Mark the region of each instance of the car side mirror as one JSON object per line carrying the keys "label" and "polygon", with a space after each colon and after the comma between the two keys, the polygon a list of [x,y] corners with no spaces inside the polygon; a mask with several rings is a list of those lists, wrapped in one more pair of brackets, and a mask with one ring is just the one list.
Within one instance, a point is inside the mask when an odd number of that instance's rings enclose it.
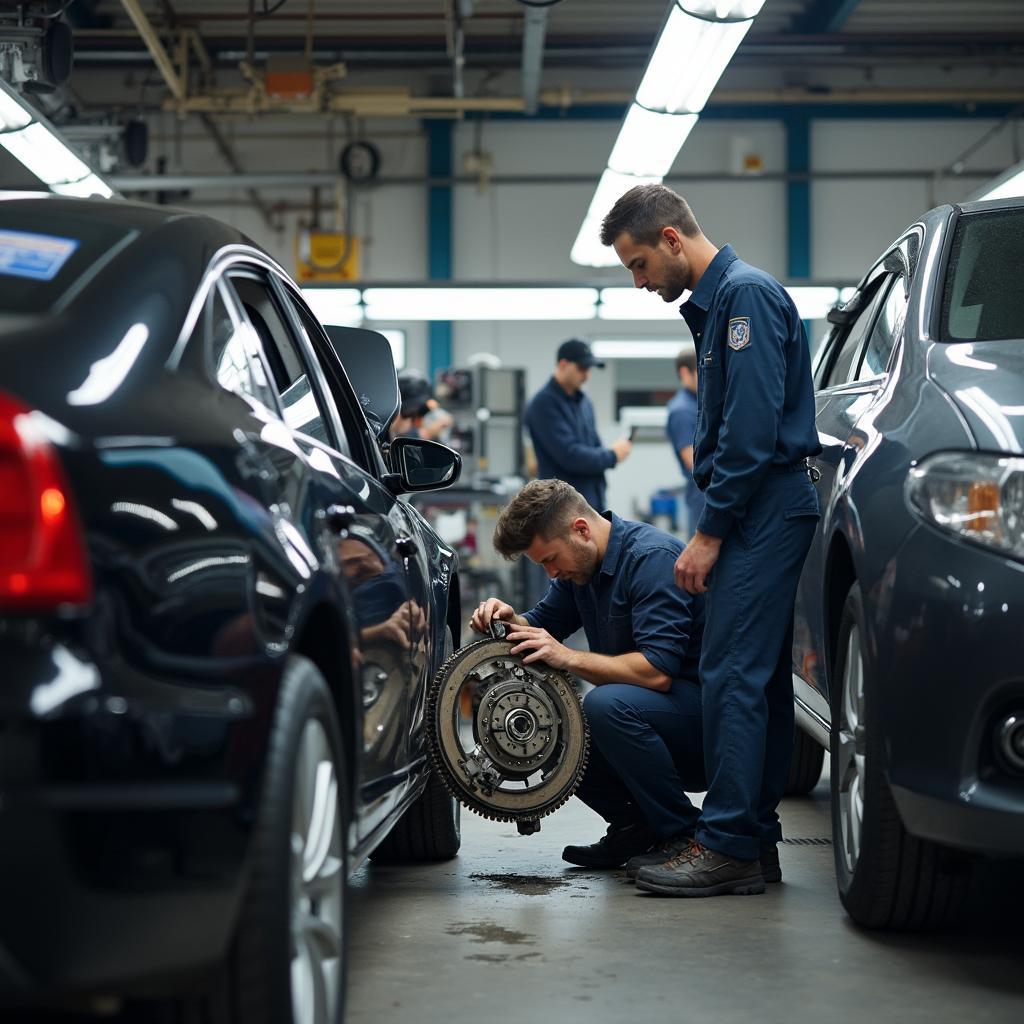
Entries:
{"label": "car side mirror", "polygon": [[323,325],[331,346],[343,367],[364,411],[379,440],[385,437],[387,428],[399,411],[400,397],[392,350],[386,338],[377,332],[366,329],[329,325]]}
{"label": "car side mirror", "polygon": [[462,459],[459,453],[441,443],[417,437],[398,436],[390,444],[388,458],[392,471],[385,479],[386,485],[396,494],[445,488],[457,482],[461,473]]}
{"label": "car side mirror", "polygon": [[845,325],[851,323],[855,318],[859,311],[859,304],[854,301],[851,301],[845,304],[838,304],[832,307],[827,313],[826,318],[829,323],[837,325]]}

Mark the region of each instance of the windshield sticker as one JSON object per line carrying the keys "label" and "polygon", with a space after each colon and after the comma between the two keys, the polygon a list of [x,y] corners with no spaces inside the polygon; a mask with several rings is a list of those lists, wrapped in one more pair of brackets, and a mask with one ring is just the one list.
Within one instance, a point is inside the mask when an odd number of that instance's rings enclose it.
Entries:
{"label": "windshield sticker", "polygon": [[0,230],[0,274],[20,277],[49,282],[55,277],[79,245],[78,240],[25,232],[5,231]]}

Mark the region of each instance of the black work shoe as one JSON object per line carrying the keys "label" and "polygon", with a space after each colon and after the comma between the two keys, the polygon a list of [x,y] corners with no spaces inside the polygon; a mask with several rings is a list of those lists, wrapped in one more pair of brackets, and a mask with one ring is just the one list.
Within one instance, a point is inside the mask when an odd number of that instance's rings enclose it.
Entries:
{"label": "black work shoe", "polygon": [[640,890],[671,896],[698,897],[731,894],[743,895],[764,893],[765,885],[758,860],[736,860],[702,845],[695,841],[687,849],[665,864],[641,868],[636,877],[636,886]]}
{"label": "black work shoe", "polygon": [[625,867],[626,877],[631,880],[635,879],[640,868],[663,864],[672,859],[687,849],[694,840],[692,835],[687,834],[668,838],[658,843],[648,852],[633,857],[628,860]]}
{"label": "black work shoe", "polygon": [[604,837],[594,844],[583,846],[566,846],[562,853],[562,859],[568,862],[579,866],[601,868],[614,868],[620,866],[633,856],[648,850],[657,838],[653,831],[644,823],[634,823],[624,826],[610,825]]}
{"label": "black work shoe", "polygon": [[759,851],[759,859],[763,880],[767,883],[781,883],[782,875],[777,844],[761,844]]}

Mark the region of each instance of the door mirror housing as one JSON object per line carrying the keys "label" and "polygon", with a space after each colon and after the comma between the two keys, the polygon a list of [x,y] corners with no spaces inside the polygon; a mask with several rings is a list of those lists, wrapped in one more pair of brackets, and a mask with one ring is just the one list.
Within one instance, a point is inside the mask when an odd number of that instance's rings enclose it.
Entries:
{"label": "door mirror housing", "polygon": [[384,439],[388,427],[397,414],[400,406],[400,394],[391,346],[384,336],[372,330],[324,324],[324,330],[338,359],[344,368],[366,416],[378,439]]}
{"label": "door mirror housing", "polygon": [[417,437],[398,436],[391,443],[388,453],[388,458],[392,472],[385,479],[386,485],[396,494],[440,489],[453,485],[461,477],[462,459],[459,453],[441,443]]}

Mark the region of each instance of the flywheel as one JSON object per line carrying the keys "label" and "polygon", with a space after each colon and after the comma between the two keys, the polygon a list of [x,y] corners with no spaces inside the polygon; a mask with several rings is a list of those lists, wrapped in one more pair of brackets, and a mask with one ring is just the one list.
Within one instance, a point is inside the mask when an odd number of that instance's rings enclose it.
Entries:
{"label": "flywheel", "polygon": [[505,623],[494,622],[491,636],[462,647],[443,664],[432,681],[427,704],[429,749],[434,766],[454,798],[471,810],[493,820],[515,822],[523,834],[539,831],[539,819],[555,810],[572,796],[584,775],[589,749],[589,733],[578,693],[570,675],[539,662],[524,665],[522,656],[509,653],[514,645],[504,639]]}

